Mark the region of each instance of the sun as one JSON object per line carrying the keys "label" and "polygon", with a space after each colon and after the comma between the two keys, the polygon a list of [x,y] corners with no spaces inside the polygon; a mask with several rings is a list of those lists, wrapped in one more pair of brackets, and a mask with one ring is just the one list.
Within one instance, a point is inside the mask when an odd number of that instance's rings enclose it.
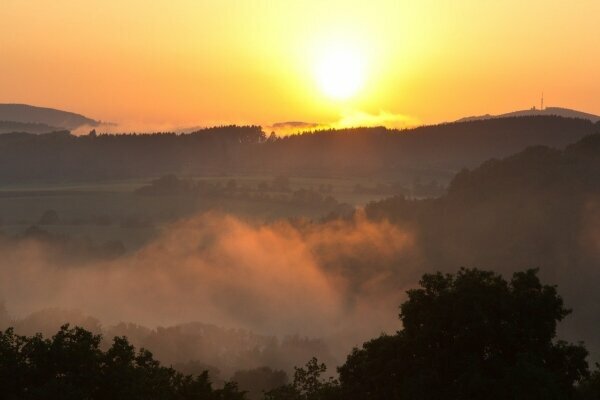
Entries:
{"label": "sun", "polygon": [[355,96],[363,86],[365,81],[365,61],[358,50],[345,45],[337,45],[327,49],[318,58],[315,68],[316,79],[321,91],[327,96],[336,100],[345,100]]}

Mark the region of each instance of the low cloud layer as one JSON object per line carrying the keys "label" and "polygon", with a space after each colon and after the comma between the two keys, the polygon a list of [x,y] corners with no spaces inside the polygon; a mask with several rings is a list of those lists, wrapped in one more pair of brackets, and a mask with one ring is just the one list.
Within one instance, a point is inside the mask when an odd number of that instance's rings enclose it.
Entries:
{"label": "low cloud layer", "polygon": [[[270,125],[263,125],[263,129],[268,134],[275,132],[277,136],[287,136],[293,134],[315,130],[383,126],[392,129],[399,129],[410,128],[422,125],[421,120],[408,115],[381,110],[377,114],[358,110],[351,110],[341,114],[337,120],[320,123],[315,122],[293,121],[277,122]],[[204,121],[202,125],[185,125],[169,123],[153,123],[132,121],[123,123],[101,123],[97,126],[84,125],[72,131],[73,135],[86,135],[94,128],[99,134],[104,133],[114,134],[125,133],[142,133],[165,132],[190,133],[206,127],[232,124],[234,122],[218,121]],[[251,124],[252,123],[238,121],[238,125]]]}
{"label": "low cloud layer", "polygon": [[342,114],[337,121],[326,123],[292,122],[281,122],[265,127],[265,131],[274,132],[279,136],[285,136],[297,133],[316,130],[353,128],[360,127],[368,127],[383,126],[392,129],[401,129],[410,128],[422,125],[420,120],[412,116],[381,110],[377,113],[372,113],[356,110],[352,111],[348,111]]}
{"label": "low cloud layer", "polygon": [[380,110],[377,114],[359,111],[346,113],[341,116],[340,120],[332,126],[336,128],[363,127],[384,126],[388,128],[393,128],[400,129],[409,128],[421,125],[421,123],[418,119],[408,115],[389,112],[388,111]]}

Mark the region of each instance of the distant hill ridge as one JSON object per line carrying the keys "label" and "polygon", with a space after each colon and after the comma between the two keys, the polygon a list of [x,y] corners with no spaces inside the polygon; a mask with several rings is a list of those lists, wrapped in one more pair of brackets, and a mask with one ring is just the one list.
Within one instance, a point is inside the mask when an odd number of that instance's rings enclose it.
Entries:
{"label": "distant hill ridge", "polygon": [[[47,125],[50,131],[64,129],[69,130],[73,130],[83,126],[90,126],[94,127],[99,125],[99,121],[93,120],[82,115],[70,112],[49,108],[40,107],[23,104],[0,104],[0,120],[7,126],[9,122],[25,124],[42,124]],[[15,127],[27,132],[34,133],[40,133],[41,126],[36,127],[24,125]]]}
{"label": "distant hill ridge", "polygon": [[547,107],[541,110],[535,108],[527,110],[522,110],[496,115],[492,115],[488,114],[480,116],[474,116],[462,118],[455,122],[463,122],[487,119],[502,118],[526,116],[558,116],[568,118],[576,118],[589,120],[594,123],[600,121],[600,116],[593,114],[571,109],[559,107]]}
{"label": "distant hill ridge", "polygon": [[378,176],[395,179],[427,173],[448,179],[459,169],[475,166],[488,159],[503,157],[534,145],[562,148],[588,135],[600,132],[600,122],[594,124],[590,120],[549,116],[517,117],[489,119],[421,127],[408,130],[387,129],[383,127],[317,131],[278,138],[268,138],[260,126],[223,126],[204,129],[188,134],[166,133],[74,136],[65,131],[42,135],[19,133],[0,135],[0,184],[10,182],[103,179],[121,179],[139,177],[155,177],[167,174],[204,175],[249,173],[315,177],[371,177]]}
{"label": "distant hill ridge", "polygon": [[0,134],[14,133],[18,132],[21,133],[40,134],[44,134],[59,131],[64,129],[48,125],[44,123],[17,122],[13,121],[4,121],[0,120]]}

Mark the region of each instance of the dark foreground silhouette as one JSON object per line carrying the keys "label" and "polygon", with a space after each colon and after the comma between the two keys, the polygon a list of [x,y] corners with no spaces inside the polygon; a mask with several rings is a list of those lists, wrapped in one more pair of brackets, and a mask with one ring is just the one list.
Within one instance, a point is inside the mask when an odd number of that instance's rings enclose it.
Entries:
{"label": "dark foreground silhouette", "polygon": [[[570,313],[554,286],[542,285],[535,270],[514,273],[509,282],[496,273],[474,269],[462,269],[456,274],[425,274],[418,289],[408,290],[408,300],[399,308],[403,328],[393,335],[383,335],[366,343],[349,355],[345,364],[338,368],[339,380],[323,377],[327,369],[314,358],[303,368],[296,368],[293,382],[264,393],[268,400],[366,399],[597,399],[600,394],[600,373],[590,374],[585,346],[556,340],[556,324]],[[39,335],[28,337],[16,335],[11,328],[0,334],[0,391],[3,399],[244,399],[247,395],[233,383],[227,383],[220,389],[213,389],[207,372],[196,376],[186,376],[162,365],[145,349],[136,352],[124,337],[115,337],[111,347],[106,350],[100,348],[101,337],[82,329],[65,326],[49,340]]]}
{"label": "dark foreground silhouette", "polygon": [[52,339],[45,339],[40,335],[29,337],[15,335],[11,328],[0,334],[0,391],[2,399],[187,399],[242,399],[243,395],[234,384],[226,383],[222,389],[213,389],[209,381],[207,372],[197,376],[185,376],[171,368],[163,367],[153,357],[151,353],[143,349],[137,352],[124,337],[115,337],[112,346],[106,351],[100,349],[101,337],[78,327],[72,328],[65,324]]}

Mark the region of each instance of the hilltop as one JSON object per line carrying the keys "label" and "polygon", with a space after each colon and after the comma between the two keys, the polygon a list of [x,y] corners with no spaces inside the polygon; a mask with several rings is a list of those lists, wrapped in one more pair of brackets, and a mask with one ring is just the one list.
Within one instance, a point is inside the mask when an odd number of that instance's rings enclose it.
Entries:
{"label": "hilltop", "polygon": [[568,118],[576,118],[589,120],[594,123],[600,121],[600,116],[593,114],[567,108],[557,107],[547,107],[541,110],[534,108],[526,110],[521,110],[495,115],[488,114],[480,116],[474,116],[462,118],[455,122],[464,122],[478,120],[498,118],[518,117],[527,116],[558,116]]}
{"label": "hilltop", "polygon": [[[99,125],[99,121],[97,121],[76,113],[49,108],[40,107],[23,104],[0,104],[0,120],[5,125],[12,126],[13,131],[33,133],[42,133],[58,130],[74,130],[83,126],[89,126],[94,127]],[[40,132],[40,128],[47,129],[51,129],[44,132]],[[42,124],[46,127],[39,125],[35,126],[32,124]],[[3,129],[4,133],[9,131]]]}

